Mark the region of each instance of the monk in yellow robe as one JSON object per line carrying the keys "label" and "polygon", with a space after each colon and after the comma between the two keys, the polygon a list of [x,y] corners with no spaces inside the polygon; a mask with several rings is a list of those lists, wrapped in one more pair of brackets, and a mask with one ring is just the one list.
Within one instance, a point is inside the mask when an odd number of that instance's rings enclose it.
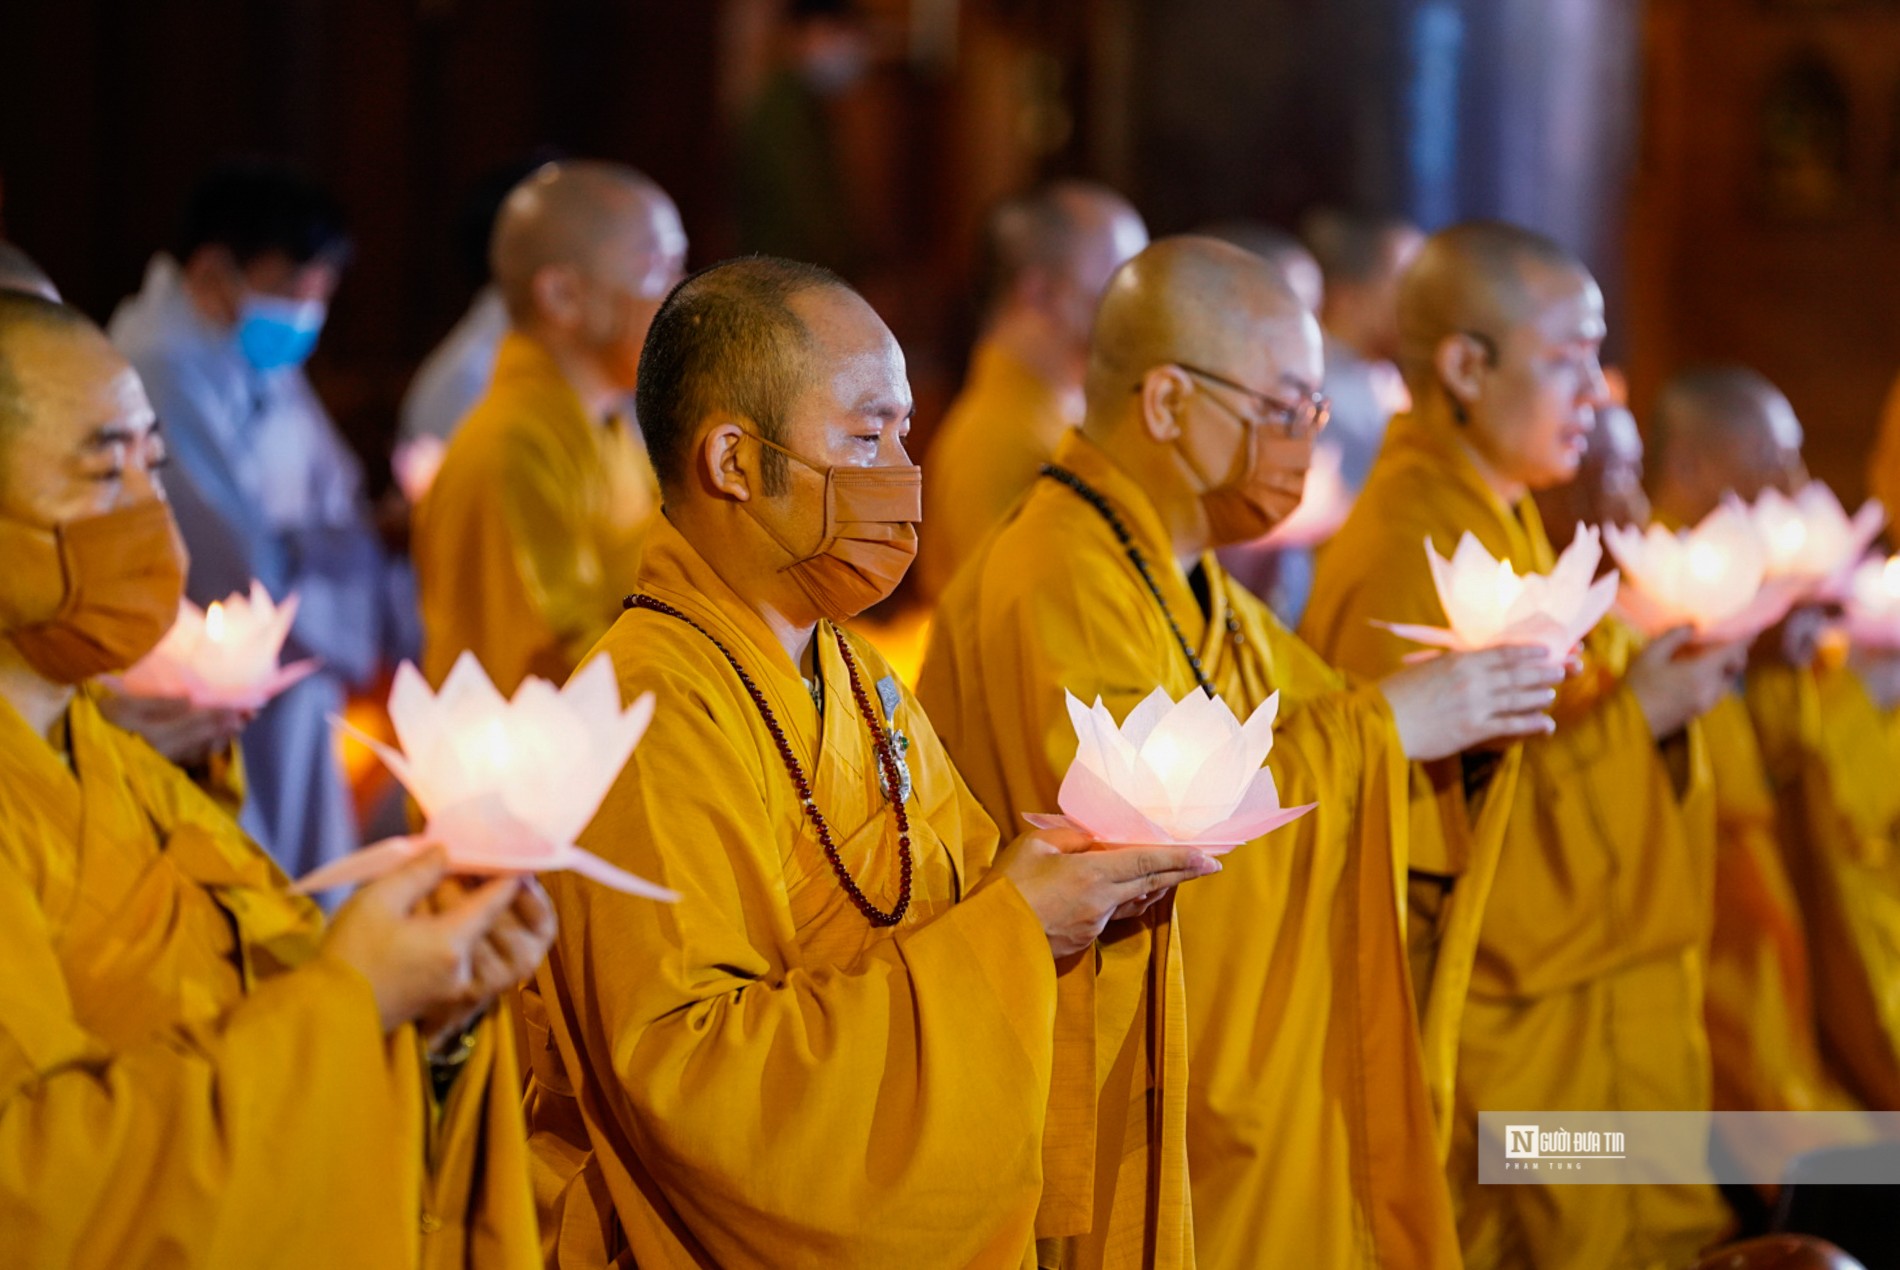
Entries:
{"label": "monk in yellow robe", "polygon": [[424,675],[439,686],[460,653],[472,650],[504,695],[530,674],[562,683],[614,620],[637,569],[640,539],[657,506],[657,489],[630,406],[642,342],[658,303],[680,275],[687,245],[677,210],[665,193],[639,173],[604,162],[547,164],[510,194],[497,221],[491,252],[494,275],[507,303],[512,327],[499,350],[490,389],[458,430],[416,518],[412,544],[424,626]]}
{"label": "monk in yellow robe", "polygon": [[1258,536],[1295,506],[1323,413],[1318,326],[1276,268],[1259,257],[1207,237],[1157,241],[1117,273],[1097,313],[1084,427],[1065,436],[1043,478],[950,587],[934,627],[918,690],[973,789],[1000,824],[1053,808],[1077,743],[1065,707],[1065,689],[1122,717],[1159,684],[1176,698],[1207,690],[1244,718],[1277,690],[1281,720],[1270,763],[1283,803],[1319,802],[1307,819],[1227,857],[1222,879],[1180,894],[1177,941],[1166,902],[1109,930],[1091,986],[1101,1027],[1101,1124],[1128,1123],[1126,1135],[1098,1147],[1094,1192],[1114,1199],[1109,1232],[1131,1232],[1117,1260],[1137,1265],[1143,1208],[1180,1199],[1152,1193],[1150,1176],[1191,1180],[1196,1259],[1202,1266],[1434,1266],[1456,1262],[1457,1248],[1435,1137],[1398,903],[1408,833],[1408,753],[1437,758],[1491,737],[1544,732],[1557,670],[1522,648],[1447,658],[1353,690],[1218,565],[1213,547]]}
{"label": "monk in yellow robe", "polygon": [[550,884],[563,932],[524,1003],[534,1034],[528,1107],[538,1196],[550,1266],[1034,1266],[1045,1153],[1063,1162],[1094,1143],[1092,1072],[1079,1076],[1081,1096],[1052,1087],[1087,1040],[1057,1012],[1057,959],[1083,956],[1117,910],[1218,866],[1188,848],[1089,854],[1076,834],[1028,835],[998,854],[998,832],[956,773],[922,710],[871,646],[838,625],[890,593],[914,555],[921,480],[902,447],[912,405],[898,345],[866,303],[836,277],[813,266],[750,256],[687,279],[659,310],[644,352],[638,403],[666,497],[628,611],[601,642],[627,694],[656,693],[657,717],[582,841],[593,851],[681,891],[679,905],[625,904],[593,887]]}
{"label": "monk in yellow robe", "polygon": [[1114,191],[1088,181],[1057,181],[999,205],[984,230],[989,311],[964,384],[935,433],[925,463],[925,517],[922,527],[917,577],[925,600],[934,603],[957,569],[1033,483],[1064,431],[1079,421],[1090,321],[1110,274],[1148,242],[1146,229],[1137,211]]}
{"label": "monk in yellow robe", "polygon": [[[1900,1008],[1888,986],[1900,964],[1900,874],[1892,865],[1892,844],[1900,819],[1893,769],[1894,658],[1872,650],[1853,650],[1851,658],[1816,654],[1811,637],[1761,641],[1746,683],[1747,710],[1759,739],[1758,757],[1780,814],[1777,828],[1787,882],[1779,884],[1799,899],[1799,925],[1811,966],[1802,967],[1801,995],[1787,994],[1791,1004],[1805,1005],[1810,986],[1825,1071],[1808,1083],[1818,1108],[1864,1105],[1882,1109],[1900,1106]],[[1716,366],[1685,372],[1665,387],[1658,411],[1658,502],[1690,517],[1730,490],[1750,500],[1769,487],[1792,493],[1809,479],[1802,458],[1803,430],[1789,401],[1764,376],[1742,367]],[[1776,1020],[1755,1015],[1767,1042]],[[1790,1034],[1806,1047],[1816,1025]],[[1737,1002],[1737,1009],[1762,1010],[1763,1002]],[[1799,609],[1788,625],[1816,614]]]}
{"label": "monk in yellow robe", "polygon": [[[1718,827],[1712,941],[1708,959],[1705,1014],[1713,1057],[1714,1109],[1741,1111],[1852,1110],[1858,1105],[1822,1060],[1807,926],[1792,876],[1779,806],[1743,692],[1731,692],[1701,721],[1713,768]],[[1659,521],[1674,528],[1698,523],[1730,492],[1750,501],[1771,486],[1791,493],[1805,481],[1800,424],[1785,399],[1753,372],[1721,367],[1686,371],[1672,378],[1659,395],[1653,425],[1655,507]],[[1758,640],[1746,679],[1771,696],[1791,680],[1803,678],[1814,659],[1819,612],[1804,607]]]}
{"label": "monk in yellow robe", "polygon": [[532,1267],[537,1253],[515,1068],[503,1018],[485,1015],[494,994],[528,974],[552,940],[552,911],[535,886],[503,878],[466,893],[433,855],[359,891],[329,926],[230,817],[147,745],[104,721],[87,677],[124,668],[156,643],[176,613],[184,572],[183,550],[153,472],[163,453],[152,409],[134,371],[82,314],[34,297],[0,293],[0,524],[9,566],[0,576],[0,980],[0,1223],[9,1264],[82,1270],[130,1267]]}
{"label": "monk in yellow robe", "polygon": [[[1459,1101],[1450,1172],[1468,1266],[1672,1267],[1687,1263],[1724,1228],[1724,1211],[1713,1186],[1477,1185],[1476,1140],[1478,1111],[1701,1110],[1710,1106],[1709,1059],[1702,1023],[1701,962],[1714,827],[1709,760],[1692,720],[1717,702],[1742,656],[1727,646],[1689,654],[1678,631],[1636,653],[1625,629],[1607,623],[1587,640],[1583,670],[1560,691],[1554,736],[1527,742],[1467,1000],[1457,1070]],[[1412,649],[1374,621],[1440,624],[1444,620],[1423,552],[1426,540],[1447,557],[1465,532],[1517,570],[1549,571],[1555,559],[1529,491],[1572,479],[1596,409],[1609,403],[1597,353],[1604,334],[1601,294],[1585,268],[1556,243],[1512,226],[1475,222],[1434,235],[1409,270],[1401,289],[1402,366],[1415,409],[1394,421],[1353,514],[1322,554],[1303,630],[1316,648],[1352,673],[1385,674]]]}

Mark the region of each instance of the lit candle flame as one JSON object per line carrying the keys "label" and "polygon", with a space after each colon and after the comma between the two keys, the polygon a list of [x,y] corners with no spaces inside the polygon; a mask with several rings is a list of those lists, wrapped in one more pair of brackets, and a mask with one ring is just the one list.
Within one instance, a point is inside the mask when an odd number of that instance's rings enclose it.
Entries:
{"label": "lit candle flame", "polygon": [[207,608],[205,614],[205,636],[211,643],[222,643],[225,634],[226,622],[223,603],[214,601]]}

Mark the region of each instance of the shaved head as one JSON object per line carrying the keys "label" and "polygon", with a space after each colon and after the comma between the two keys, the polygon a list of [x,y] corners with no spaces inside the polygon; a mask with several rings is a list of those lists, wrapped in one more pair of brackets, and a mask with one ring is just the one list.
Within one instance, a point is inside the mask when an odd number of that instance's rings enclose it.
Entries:
{"label": "shaved head", "polygon": [[[1317,326],[1281,272],[1256,254],[1211,237],[1180,236],[1157,241],[1116,272],[1098,310],[1086,384],[1091,416],[1119,405],[1142,375],[1156,366],[1184,362],[1239,379],[1238,369],[1260,361],[1264,335],[1311,331],[1316,342]],[[1265,392],[1276,385],[1244,381]]]}
{"label": "shaved head", "polygon": [[611,410],[636,388],[641,347],[658,304],[682,274],[687,242],[676,206],[655,183],[629,167],[597,161],[564,161],[544,165],[514,189],[501,206],[491,245],[493,273],[516,327],[562,355],[570,382],[593,410]]}
{"label": "shaved head", "polygon": [[0,448],[30,424],[41,368],[39,356],[49,341],[72,341],[92,345],[99,356],[122,362],[102,332],[79,310],[29,290],[0,287]]}
{"label": "shaved head", "polygon": [[1181,236],[1159,240],[1118,270],[1097,313],[1087,375],[1084,433],[1145,491],[1169,530],[1178,558],[1261,535],[1298,503],[1321,418],[1316,398],[1323,370],[1319,325],[1277,268],[1253,253],[1207,236]]}
{"label": "shaved head", "polygon": [[1651,464],[1657,483],[1657,497],[1673,515],[1699,520],[1728,490],[1750,501],[1770,486],[1790,492],[1807,478],[1800,455],[1805,436],[1789,400],[1765,376],[1743,365],[1717,365],[1687,369],[1668,380],[1658,397],[1651,428]]}
{"label": "shaved head", "polygon": [[1060,179],[1004,201],[993,210],[985,227],[986,287],[990,308],[1006,303],[1027,277],[1041,273],[1071,279],[1083,290],[1097,295],[1114,269],[1148,242],[1145,226],[1132,204],[1109,187],[1088,181]]}
{"label": "shaved head", "polygon": [[150,495],[156,489],[155,467],[162,455],[154,413],[136,372],[94,323],[77,309],[30,294],[0,290],[0,515],[32,524],[49,525],[92,514]]}
{"label": "shaved head", "polygon": [[[766,440],[784,444],[787,412],[810,378],[811,329],[793,302],[811,291],[832,291],[857,297],[847,283],[823,267],[754,255],[713,266],[683,281],[663,303],[649,331],[638,391],[638,410],[654,469],[664,487],[678,488],[688,469],[690,451],[702,423],[717,412],[748,420]],[[766,493],[777,493],[786,482],[785,457],[768,450],[762,460]]]}
{"label": "shaved head", "polygon": [[0,291],[26,292],[57,303],[61,298],[51,278],[23,251],[13,244],[0,239]]}
{"label": "shaved head", "polygon": [[1428,239],[1401,283],[1398,303],[1399,363],[1414,402],[1414,414],[1455,431],[1487,484],[1507,503],[1573,479],[1598,410],[1612,401],[1598,355],[1606,333],[1602,294],[1588,271],[1572,253],[1547,237],[1524,228],[1497,222],[1471,222],[1442,231]]}
{"label": "shaved head", "polygon": [[1441,342],[1450,336],[1475,332],[1495,341],[1496,333],[1533,319],[1549,293],[1591,276],[1578,257],[1551,239],[1526,228],[1502,222],[1468,222],[1430,236],[1405,276],[1399,292],[1400,365],[1415,398],[1434,377],[1433,360]]}
{"label": "shaved head", "polygon": [[1324,281],[1320,264],[1311,251],[1294,235],[1271,226],[1249,221],[1231,221],[1209,226],[1204,233],[1260,256],[1278,269],[1306,308],[1317,314],[1324,300]]}

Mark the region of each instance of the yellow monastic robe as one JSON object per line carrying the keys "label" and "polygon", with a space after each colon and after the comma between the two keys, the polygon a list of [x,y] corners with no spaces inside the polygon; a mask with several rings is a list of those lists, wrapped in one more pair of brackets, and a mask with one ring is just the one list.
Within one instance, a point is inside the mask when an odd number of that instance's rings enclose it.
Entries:
{"label": "yellow monastic robe", "polygon": [[920,527],[918,580],[925,598],[934,602],[956,572],[1035,480],[1072,418],[1062,393],[1001,346],[986,341],[976,346],[967,380],[940,424],[925,461],[924,519]]}
{"label": "yellow monastic robe", "polygon": [[[1653,743],[1639,704],[1621,682],[1631,643],[1627,630],[1609,622],[1586,642],[1586,668],[1560,694],[1555,735],[1527,743],[1470,984],[1457,1067],[1458,1101],[1450,1174],[1469,1266],[1680,1267],[1720,1233],[1726,1217],[1716,1192],[1708,1186],[1478,1186],[1475,1174],[1478,1111],[1697,1110],[1710,1106],[1709,1056],[1702,1021],[1702,956],[1710,921],[1714,819],[1709,758],[1695,726],[1665,754]],[[1350,672],[1377,676],[1393,670],[1413,647],[1371,622],[1444,622],[1423,551],[1426,538],[1448,556],[1465,530],[1518,570],[1551,568],[1555,559],[1530,499],[1509,508],[1485,485],[1454,434],[1405,415],[1394,420],[1354,513],[1322,553],[1302,630],[1316,649]]]}
{"label": "yellow monastic robe", "polygon": [[[1179,1229],[1182,1136],[1185,1132],[1196,1260],[1203,1266],[1433,1266],[1456,1262],[1456,1240],[1439,1166],[1400,928],[1397,879],[1407,820],[1405,759],[1385,700],[1373,689],[1352,690],[1205,555],[1210,611],[1204,614],[1146,495],[1098,448],[1074,431],[1063,439],[1055,460],[1108,499],[1133,536],[1213,685],[1242,719],[1278,689],[1281,719],[1270,762],[1283,802],[1321,804],[1295,825],[1225,856],[1223,873],[1178,891],[1178,941],[1164,919],[1107,935],[1099,949],[1097,1069],[1104,1073],[1097,1195],[1114,1184],[1112,1226],[1140,1235],[1144,1211],[1164,1230]],[[1118,720],[1158,685],[1178,699],[1199,688],[1164,614],[1104,519],[1071,489],[1044,479],[944,596],[919,688],[964,774],[1000,823],[1021,825],[1024,812],[1055,811],[1060,782],[1077,749],[1063,692],[1103,699]],[[1185,1265],[1187,1252],[1173,1235],[1148,1258],[1137,1241],[1094,1258],[1095,1265]],[[1133,1074],[1106,1064],[1130,1037],[1150,1044]],[[1169,955],[1164,997],[1145,994],[1150,959]],[[1185,962],[1186,1032],[1180,1014]],[[1112,1133],[1125,1117],[1127,1141]]]}
{"label": "yellow monastic robe", "polygon": [[1826,1069],[1821,1057],[1810,977],[1807,932],[1783,851],[1776,803],[1746,704],[1740,694],[1730,694],[1701,721],[1713,772],[1717,819],[1713,934],[1708,960],[1705,1014],[1713,1062],[1714,1107],[1718,1110],[1755,1111],[1848,1110],[1857,1106]]}
{"label": "yellow monastic robe", "polygon": [[113,1270],[136,1266],[301,1268],[528,1267],[539,1264],[512,1049],[500,1016],[482,1025],[482,1041],[436,1115],[412,1029],[385,1039],[369,984],[350,967],[316,955],[323,919],[225,813],[141,741],[106,724],[83,693],[68,711],[71,766],[6,703],[0,702],[0,1071],[0,1256],[8,1265]]}
{"label": "yellow monastic robe", "polygon": [[412,543],[424,633],[423,671],[438,686],[462,651],[472,650],[502,693],[509,694],[530,674],[561,684],[614,621],[637,570],[640,540],[657,507],[657,483],[636,430],[628,419],[592,420],[546,350],[518,331],[503,339],[490,388],[454,435],[436,480],[417,512]]}
{"label": "yellow monastic robe", "polygon": [[1765,760],[1783,810],[1783,840],[1789,851],[1789,867],[1806,916],[1823,1053],[1841,1082],[1870,1109],[1900,1109],[1900,845],[1900,715],[1878,708],[1852,669],[1827,663],[1807,672],[1779,668],[1750,675],[1746,692]]}
{"label": "yellow monastic robe", "polygon": [[[632,898],[558,874],[547,881],[562,923],[559,940],[524,1001],[533,1034],[529,1115],[539,1203],[550,1266],[892,1267],[914,1265],[1021,1267],[1030,1263],[1055,1028],[1056,970],[1041,924],[1010,881],[983,882],[997,847],[996,830],[954,770],[923,712],[868,643],[848,634],[860,689],[882,720],[889,699],[915,786],[907,805],[914,867],[910,908],[897,928],[876,928],[848,898],[821,848],[774,740],[738,676],[708,637],[670,615],[631,610],[602,641],[627,698],[657,693],[657,717],[581,842],[606,858],[682,892],[676,906]],[[732,653],[764,696],[810,783],[843,863],[871,903],[889,912],[900,890],[894,809],[884,796],[869,728],[828,622],[815,635],[825,705],[821,718],[796,667],[764,623],[663,518],[651,534],[638,588],[688,614]]]}

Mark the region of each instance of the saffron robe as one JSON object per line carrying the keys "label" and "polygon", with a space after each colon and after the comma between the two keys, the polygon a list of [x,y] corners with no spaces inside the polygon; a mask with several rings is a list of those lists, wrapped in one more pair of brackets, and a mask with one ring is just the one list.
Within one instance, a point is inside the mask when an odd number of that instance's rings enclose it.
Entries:
{"label": "saffron robe", "polygon": [[1749,676],[1747,701],[1780,806],[1791,871],[1806,916],[1823,1053],[1837,1077],[1864,1105],[1878,1110],[1900,1107],[1900,936],[1900,781],[1900,718],[1876,704],[1852,669],[1829,661],[1806,671],[1779,668]]}
{"label": "saffron robe", "polygon": [[452,438],[437,476],[416,515],[412,545],[421,603],[425,676],[438,687],[461,652],[472,650],[504,696],[530,674],[561,684],[614,621],[637,570],[641,537],[657,506],[657,483],[636,430],[628,419],[593,420],[549,354],[531,338],[515,331],[503,338],[489,390]]}
{"label": "saffron robe", "polygon": [[[907,741],[913,896],[898,927],[874,928],[834,875],[771,734],[735,672],[707,637],[672,616],[633,609],[602,639],[627,699],[655,692],[656,718],[580,842],[605,858],[681,892],[677,905],[625,896],[560,873],[546,880],[562,925],[556,945],[524,998],[533,1068],[528,1099],[531,1145],[549,1266],[889,1267],[915,1263],[1017,1268],[1030,1264],[1055,1025],[1055,961],[1038,919],[1008,879],[983,880],[997,850],[996,830],[956,773],[921,710],[869,644],[848,634],[868,701]],[[828,622],[814,634],[826,705],[821,719],[797,668],[763,621],[664,518],[652,530],[638,587],[689,615],[730,650],[764,696],[806,774],[844,865],[872,903],[889,912],[899,892],[899,841],[866,724]]]}
{"label": "saffron robe", "polygon": [[345,964],[316,955],[324,919],[226,813],[141,741],[107,724],[83,691],[68,710],[71,764],[0,700],[0,1013],[0,1223],[9,1264],[81,1270],[145,1266],[513,1270],[539,1265],[512,1046],[500,1011],[480,1025],[478,1047],[435,1113],[413,1028],[385,1037],[369,983]]}
{"label": "saffron robe", "polygon": [[[1585,670],[1559,690],[1556,734],[1527,742],[1477,951],[1457,1063],[1458,1105],[1449,1169],[1468,1266],[1674,1267],[1691,1262],[1724,1226],[1725,1212],[1712,1186],[1478,1186],[1475,1155],[1478,1111],[1698,1110],[1710,1107],[1710,1063],[1703,1024],[1702,957],[1709,930],[1714,846],[1713,782],[1706,748],[1694,724],[1673,746],[1677,772],[1652,740],[1639,703],[1621,680],[1633,647],[1629,631],[1612,621],[1585,641]],[[1360,499],[1339,534],[1323,548],[1303,630],[1315,649],[1349,672],[1378,676],[1396,668],[1413,647],[1373,621],[1443,624],[1444,619],[1423,551],[1426,539],[1448,557],[1465,531],[1520,572],[1553,568],[1554,556],[1530,498],[1508,507],[1483,481],[1455,435],[1412,416],[1395,417]]]}
{"label": "saffron robe", "polygon": [[919,528],[918,582],[926,599],[935,602],[958,570],[1034,482],[1072,420],[1063,393],[1004,348],[985,341],[975,348],[967,380],[933,436],[924,464],[924,518]]}
{"label": "saffron robe", "polygon": [[[1116,508],[1221,698],[1243,719],[1275,689],[1282,694],[1271,766],[1283,803],[1320,803],[1305,819],[1223,857],[1224,873],[1178,890],[1173,924],[1160,917],[1102,941],[1095,981],[1097,1067],[1115,1078],[1102,1088],[1095,1194],[1113,1194],[1109,1228],[1129,1230],[1096,1264],[1186,1264],[1175,1233],[1188,1200],[1179,1189],[1185,1150],[1196,1259],[1202,1266],[1433,1266],[1457,1259],[1449,1199],[1442,1182],[1400,924],[1398,884],[1407,829],[1406,761],[1385,700],[1374,688],[1350,689],[1207,554],[1201,558],[1211,607],[1204,615],[1147,495],[1081,432],[1068,433],[1055,457]],[[1058,789],[1077,748],[1063,693],[1104,701],[1118,720],[1159,684],[1177,699],[1199,688],[1164,614],[1102,516],[1069,488],[1043,479],[944,596],[919,688],[959,766],[999,823],[1020,823],[1023,813],[1056,810]],[[1131,1080],[1105,1061],[1132,1036],[1150,1044]],[[1145,1209],[1156,1253],[1144,1263],[1139,1235]],[[1165,978],[1146,963],[1164,957]]]}

